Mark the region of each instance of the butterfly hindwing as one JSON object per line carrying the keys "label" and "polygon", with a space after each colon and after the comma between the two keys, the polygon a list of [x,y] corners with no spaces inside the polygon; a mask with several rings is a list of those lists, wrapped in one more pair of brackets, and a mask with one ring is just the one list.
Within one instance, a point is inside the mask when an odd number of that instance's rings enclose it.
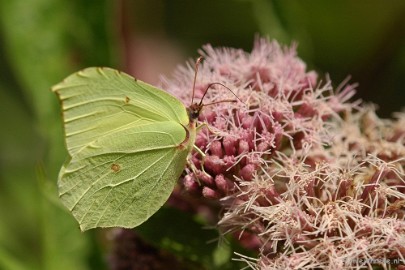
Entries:
{"label": "butterfly hindwing", "polygon": [[[141,131],[145,136],[139,137],[139,129],[129,129],[119,134],[112,134],[104,137],[97,141],[92,147],[86,148],[72,158],[61,170],[59,181],[59,190],[62,201],[79,222],[82,230],[98,227],[109,227],[113,226],[128,227],[134,227],[142,223],[160,208],[168,198],[172,191],[177,180],[185,167],[188,149],[179,150],[177,145],[182,142],[173,138],[182,138],[185,129],[180,125],[174,125],[168,122],[163,122],[158,124],[150,125]],[[110,146],[116,150],[106,152]]]}

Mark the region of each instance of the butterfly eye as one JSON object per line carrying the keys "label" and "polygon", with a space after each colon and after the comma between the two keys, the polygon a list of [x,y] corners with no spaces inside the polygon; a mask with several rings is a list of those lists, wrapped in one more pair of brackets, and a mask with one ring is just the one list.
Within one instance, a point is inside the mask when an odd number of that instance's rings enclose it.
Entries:
{"label": "butterfly eye", "polygon": [[187,110],[189,117],[190,120],[196,120],[199,116],[200,112],[202,108],[202,106],[198,104],[194,103],[196,104],[192,104]]}

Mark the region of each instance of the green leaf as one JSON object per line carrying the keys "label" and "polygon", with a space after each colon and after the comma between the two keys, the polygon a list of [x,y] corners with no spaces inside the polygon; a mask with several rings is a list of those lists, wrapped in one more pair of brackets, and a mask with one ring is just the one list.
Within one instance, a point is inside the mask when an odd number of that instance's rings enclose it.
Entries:
{"label": "green leaf", "polygon": [[54,98],[47,90],[65,74],[72,71],[72,68],[76,69],[82,56],[91,63],[107,64],[110,55],[108,47],[106,30],[110,17],[103,17],[110,9],[105,0],[99,1],[95,5],[86,1],[40,0],[15,0],[11,1],[5,0],[0,0],[0,29],[4,39],[2,40],[5,56],[9,62],[13,73],[26,98],[33,110],[36,119],[46,135],[48,123],[54,118]]}
{"label": "green leaf", "polygon": [[173,208],[164,207],[146,222],[134,230],[145,240],[155,246],[166,250],[187,261],[197,263],[207,269],[213,270],[218,269],[240,269],[245,266],[243,263],[231,260],[235,251],[245,254],[250,254],[231,240],[222,241],[218,242],[220,237],[216,228],[207,228],[207,225],[192,215]]}
{"label": "green leaf", "polygon": [[[38,187],[36,169],[41,153],[42,142],[34,127],[29,114],[22,109],[22,103],[11,96],[11,91],[7,91],[0,83],[0,99],[3,103],[0,107],[0,125],[6,127],[9,131],[0,133],[0,215],[2,219],[0,223],[0,238],[1,248],[0,269],[16,269],[20,268],[27,269],[85,269],[85,259],[88,250],[86,246],[88,238],[82,235],[70,217],[59,205],[51,204],[47,197]],[[47,193],[51,197],[56,197],[55,188]]]}
{"label": "green leaf", "polygon": [[10,254],[4,248],[0,247],[0,267],[1,269],[14,270],[24,270],[29,268],[29,266],[21,262],[21,261],[14,257]]}

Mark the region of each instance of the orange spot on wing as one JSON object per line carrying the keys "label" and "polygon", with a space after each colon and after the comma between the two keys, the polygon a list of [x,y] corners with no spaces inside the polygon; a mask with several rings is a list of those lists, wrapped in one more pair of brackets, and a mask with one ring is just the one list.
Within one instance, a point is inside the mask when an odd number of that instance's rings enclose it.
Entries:
{"label": "orange spot on wing", "polygon": [[113,163],[111,166],[111,170],[115,172],[119,172],[121,168],[120,169],[120,165]]}

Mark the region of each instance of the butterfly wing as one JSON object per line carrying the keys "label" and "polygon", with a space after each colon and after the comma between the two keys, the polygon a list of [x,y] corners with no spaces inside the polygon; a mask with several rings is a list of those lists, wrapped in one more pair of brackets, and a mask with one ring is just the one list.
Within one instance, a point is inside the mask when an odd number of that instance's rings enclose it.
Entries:
{"label": "butterfly wing", "polygon": [[131,128],[103,137],[73,156],[62,168],[59,179],[59,188],[60,196],[64,204],[73,214],[78,221],[82,230],[98,227],[110,227],[114,226],[127,227],[134,227],[145,221],[161,207],[168,198],[185,166],[188,150],[178,150],[178,146],[181,142],[180,138],[184,138],[184,128],[180,125],[175,125],[171,122],[160,122],[141,127]]}
{"label": "butterfly wing", "polygon": [[67,147],[70,157],[60,171],[58,182],[59,193],[63,203],[73,214],[78,221],[82,230],[98,227],[134,227],[145,221],[162,206],[171,193],[177,180],[185,167],[187,156],[193,145],[193,141],[184,126],[189,122],[184,105],[167,93],[134,79],[128,75],[109,69],[90,68],[70,76],[63,82],[52,89],[58,94],[62,102]]}

